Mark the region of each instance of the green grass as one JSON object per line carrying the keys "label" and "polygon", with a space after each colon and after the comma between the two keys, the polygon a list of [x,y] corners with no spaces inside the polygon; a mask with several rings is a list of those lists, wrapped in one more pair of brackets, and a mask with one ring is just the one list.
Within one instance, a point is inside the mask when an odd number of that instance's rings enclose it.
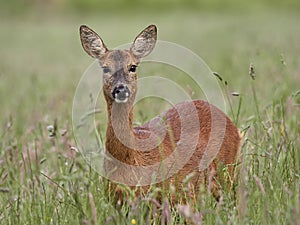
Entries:
{"label": "green grass", "polygon": [[[191,213],[190,221],[202,215],[204,224],[299,224],[300,218],[300,93],[300,74],[299,15],[283,11],[264,11],[257,14],[243,13],[199,13],[195,11],[166,11],[168,12],[124,14],[113,16],[109,13],[96,16],[79,15],[34,14],[27,17],[12,17],[1,19],[0,44],[0,102],[1,106],[0,115],[0,219],[2,224],[103,224],[130,224],[131,219],[135,219],[138,224],[160,224],[159,215],[175,224],[182,224],[187,215],[170,208],[167,202],[161,205],[155,202],[150,194],[147,199],[130,198],[122,208],[115,208],[104,189],[105,181],[82,158],[80,154],[70,148],[76,146],[72,133],[71,108],[76,86],[81,76],[92,60],[83,51],[79,41],[78,30],[79,24],[87,24],[98,31],[108,46],[114,47],[133,40],[136,34],[150,23],[157,24],[160,39],[178,43],[191,49],[205,60],[212,70],[218,72],[224,80],[220,83],[227,98],[228,114],[245,134],[241,158],[240,170],[236,193],[224,193],[220,202],[216,202],[211,195],[205,193],[192,211],[186,206],[181,206]],[[137,105],[135,121],[142,123],[158,113],[164,106],[156,105],[160,102],[154,100]],[[54,138],[49,138],[47,126],[53,124],[57,118],[58,133]],[[101,133],[105,131],[105,113],[101,113],[99,117]],[[252,80],[249,74],[249,66],[252,62],[255,67],[256,80]],[[178,78],[175,73],[174,80],[181,80],[186,89],[187,78]],[[238,92],[240,96],[232,96],[230,92]],[[105,105],[98,105],[105,111]]]}

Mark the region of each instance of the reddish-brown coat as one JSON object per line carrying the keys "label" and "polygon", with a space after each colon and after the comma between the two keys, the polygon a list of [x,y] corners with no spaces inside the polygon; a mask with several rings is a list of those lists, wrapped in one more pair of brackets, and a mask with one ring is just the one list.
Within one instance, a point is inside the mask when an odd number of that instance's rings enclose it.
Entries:
{"label": "reddish-brown coat", "polygon": [[[172,183],[176,188],[177,194],[181,192],[184,197],[182,182],[186,179],[188,175],[193,174],[189,182],[193,189],[192,193],[198,194],[201,185],[206,186],[218,198],[220,185],[225,182],[229,188],[234,178],[234,168],[241,143],[241,134],[228,117],[221,111],[214,106],[202,100],[196,100],[191,103],[193,103],[197,111],[200,127],[200,132],[198,137],[197,146],[192,155],[184,166],[175,174],[162,182],[154,185],[161,186],[163,182],[165,187],[169,187]],[[165,124],[168,124],[168,129],[172,132],[167,132],[163,140],[159,146],[148,151],[143,151],[143,149],[131,149],[123,145],[115,134],[115,130],[112,125],[112,120],[108,124],[106,142],[106,148],[109,154],[123,163],[135,166],[145,166],[152,165],[163,160],[167,157],[174,151],[176,144],[180,141],[181,129],[181,120],[184,119],[179,117],[177,109],[189,109],[186,106],[187,103],[181,103],[163,113]],[[211,112],[215,113],[217,119],[222,121],[226,120],[224,138],[219,140],[215,140],[216,143],[221,145],[220,149],[214,149],[219,152],[216,157],[206,170],[202,171],[199,170],[199,165],[207,146],[210,137],[218,132],[218,125],[212,129]],[[132,135],[138,139],[145,139],[149,138],[149,122],[140,127],[132,127],[132,111],[130,111],[128,118],[119,118],[118,124],[129,124],[129,129],[132,132],[124,132],[124,135]],[[129,179],[128,174],[131,174],[118,164],[111,163],[107,159],[106,166],[107,172],[115,170],[110,176],[117,180],[125,182]],[[217,173],[222,171],[223,167],[228,167],[227,179],[221,181]],[[123,199],[123,193],[120,191],[115,191],[117,184],[112,184],[112,192],[116,194],[116,199]],[[193,134],[197,128],[191,123],[189,131],[193,139]],[[142,189],[145,194],[150,186],[145,186]],[[108,106],[109,115],[111,115],[111,108]],[[184,115],[189,116],[188,111]],[[136,189],[133,185],[131,188]]]}

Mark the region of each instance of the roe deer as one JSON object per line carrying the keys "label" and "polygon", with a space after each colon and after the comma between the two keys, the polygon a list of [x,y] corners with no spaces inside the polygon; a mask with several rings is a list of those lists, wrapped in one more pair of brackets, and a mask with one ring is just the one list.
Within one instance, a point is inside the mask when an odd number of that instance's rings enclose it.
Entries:
{"label": "roe deer", "polygon": [[[141,186],[136,194],[148,191],[151,183],[155,182],[168,188],[170,184],[175,186],[176,192],[184,195],[183,184],[188,176],[189,186],[192,190],[193,195],[198,195],[201,185],[207,186],[217,198],[222,183],[231,186],[234,176],[234,167],[240,147],[242,138],[239,131],[231,121],[221,110],[205,101],[199,100],[189,101],[177,104],[172,108],[140,127],[133,127],[133,106],[137,90],[137,74],[136,70],[141,58],[147,56],[154,48],[157,38],[157,29],[155,25],[151,25],[144,29],[135,39],[129,50],[109,50],[96,32],[83,24],[80,28],[80,35],[83,48],[89,55],[98,60],[103,70],[103,92],[107,103],[108,123],[106,134],[106,153],[113,159],[120,163],[115,163],[110,159],[104,159],[104,169],[111,180],[127,184],[132,188],[136,186]],[[145,170],[142,172],[134,171],[135,167],[144,168],[154,165],[158,165],[173,154],[177,146],[186,146],[174,157],[159,169],[169,170],[190,151],[192,152],[185,163],[170,175],[161,175],[156,172],[157,180]],[[117,186],[116,182],[110,182],[111,189],[116,195],[116,199],[122,199],[122,195]],[[220,174],[219,166],[227,166],[227,179],[223,180],[224,175]],[[201,169],[201,160],[206,157],[207,165]],[[171,196],[173,202],[177,197]],[[182,131],[186,132],[183,138]],[[190,145],[194,141],[194,147]],[[151,140],[145,142],[142,140]]]}

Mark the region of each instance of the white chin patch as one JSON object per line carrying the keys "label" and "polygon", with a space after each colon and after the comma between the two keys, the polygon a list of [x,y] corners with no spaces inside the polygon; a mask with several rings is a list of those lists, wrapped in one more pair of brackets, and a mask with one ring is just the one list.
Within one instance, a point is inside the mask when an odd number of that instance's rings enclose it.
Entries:
{"label": "white chin patch", "polygon": [[127,92],[124,93],[120,94],[122,93],[116,94],[115,101],[117,103],[126,103],[128,101],[129,97],[129,93]]}
{"label": "white chin patch", "polygon": [[128,100],[128,98],[123,99],[121,100],[117,98],[114,99],[116,103],[126,103]]}

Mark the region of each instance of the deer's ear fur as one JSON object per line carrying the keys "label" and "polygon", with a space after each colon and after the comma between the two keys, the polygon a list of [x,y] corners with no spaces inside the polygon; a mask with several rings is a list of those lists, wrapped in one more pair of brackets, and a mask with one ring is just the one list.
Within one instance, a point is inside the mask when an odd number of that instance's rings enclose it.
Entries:
{"label": "deer's ear fur", "polygon": [[152,51],[154,49],[157,38],[157,29],[155,25],[150,25],[141,32],[135,39],[130,49],[133,54],[134,55],[138,58],[141,58],[146,56],[150,54]]}
{"label": "deer's ear fur", "polygon": [[81,27],[80,25],[80,37],[83,48],[88,54],[94,58],[98,58],[102,55],[106,53],[108,50],[107,48],[100,37],[98,36],[99,35],[87,26],[86,25],[82,25]]}

